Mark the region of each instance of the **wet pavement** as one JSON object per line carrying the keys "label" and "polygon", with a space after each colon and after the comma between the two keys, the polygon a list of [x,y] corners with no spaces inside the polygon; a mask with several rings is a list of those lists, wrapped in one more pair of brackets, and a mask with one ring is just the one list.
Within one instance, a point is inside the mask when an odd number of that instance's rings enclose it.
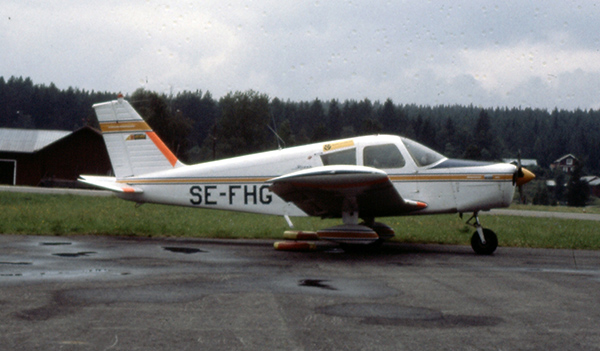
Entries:
{"label": "wet pavement", "polygon": [[494,256],[475,256],[469,247],[388,243],[377,253],[346,253],[337,249],[304,253],[274,251],[272,241],[151,239],[102,237],[50,237],[1,235],[0,240],[0,305],[3,311],[0,326],[0,348],[8,350],[437,350],[536,350],[541,349],[600,350],[600,252],[586,251],[499,248]]}

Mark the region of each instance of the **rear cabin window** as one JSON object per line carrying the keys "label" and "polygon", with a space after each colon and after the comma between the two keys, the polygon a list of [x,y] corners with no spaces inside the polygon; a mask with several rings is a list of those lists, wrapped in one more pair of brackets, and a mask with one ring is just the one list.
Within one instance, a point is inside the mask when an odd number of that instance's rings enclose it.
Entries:
{"label": "rear cabin window", "polygon": [[320,156],[324,166],[331,165],[356,165],[356,148],[349,149],[325,154]]}
{"label": "rear cabin window", "polygon": [[378,145],[366,146],[363,151],[363,162],[364,166],[379,168],[399,168],[404,167],[405,161],[396,145],[392,144],[386,144],[382,145]]}

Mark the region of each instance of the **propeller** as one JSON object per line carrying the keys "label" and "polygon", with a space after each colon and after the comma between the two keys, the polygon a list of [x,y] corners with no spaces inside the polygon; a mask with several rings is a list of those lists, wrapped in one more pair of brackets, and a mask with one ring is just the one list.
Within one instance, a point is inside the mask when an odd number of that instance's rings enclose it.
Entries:
{"label": "propeller", "polygon": [[523,203],[524,198],[523,193],[523,185],[535,178],[535,174],[525,168],[522,167],[521,155],[521,151],[519,148],[518,153],[518,158],[517,169],[513,177],[513,185],[516,185],[518,188],[521,203]]}

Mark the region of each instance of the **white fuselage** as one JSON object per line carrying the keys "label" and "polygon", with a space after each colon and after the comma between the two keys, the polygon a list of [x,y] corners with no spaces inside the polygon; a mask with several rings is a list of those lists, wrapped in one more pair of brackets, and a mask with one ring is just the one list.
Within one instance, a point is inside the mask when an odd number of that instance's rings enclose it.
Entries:
{"label": "white fuselage", "polygon": [[[305,216],[304,212],[291,203],[287,203],[269,190],[269,180],[279,176],[305,169],[323,166],[327,155],[344,152],[352,156],[356,165],[374,167],[364,151],[366,147],[377,145],[396,145],[403,161],[401,167],[379,168],[387,173],[394,186],[402,198],[426,202],[428,207],[412,214],[427,214],[469,212],[509,206],[512,200],[515,188],[512,178],[517,168],[513,165],[499,163],[495,164],[453,160],[442,157],[425,166],[418,166],[415,155],[409,151],[403,138],[387,135],[376,135],[307,145],[176,168],[118,181],[143,189],[142,193],[120,193],[119,197],[140,203],[155,203],[276,215]],[[337,164],[329,159],[328,164]]]}

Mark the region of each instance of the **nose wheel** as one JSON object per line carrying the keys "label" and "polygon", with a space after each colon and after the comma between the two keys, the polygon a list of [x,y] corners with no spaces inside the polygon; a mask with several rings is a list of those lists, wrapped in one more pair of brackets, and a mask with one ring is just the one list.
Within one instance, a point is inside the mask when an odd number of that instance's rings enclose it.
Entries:
{"label": "nose wheel", "polygon": [[[498,240],[496,234],[492,230],[482,227],[479,220],[477,211],[473,215],[466,223],[475,227],[476,230],[471,238],[471,244],[472,248],[477,254],[484,255],[491,255],[496,249],[498,245]],[[473,219],[476,220],[474,224],[470,223]]]}
{"label": "nose wheel", "polygon": [[482,228],[484,240],[481,239],[481,235],[477,230],[473,235],[471,239],[471,244],[472,248],[477,254],[484,255],[491,255],[496,249],[498,245],[497,235],[490,229]]}

